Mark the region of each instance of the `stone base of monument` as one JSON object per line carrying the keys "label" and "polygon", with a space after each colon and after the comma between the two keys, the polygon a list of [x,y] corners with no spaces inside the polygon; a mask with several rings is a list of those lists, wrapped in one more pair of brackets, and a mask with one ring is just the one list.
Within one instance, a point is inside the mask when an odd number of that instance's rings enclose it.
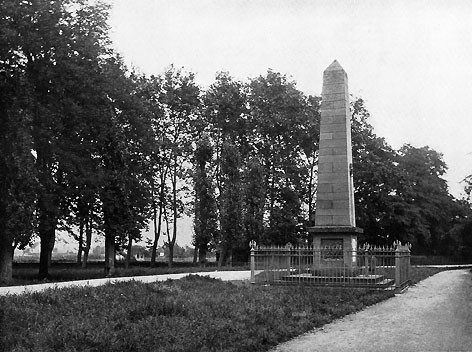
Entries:
{"label": "stone base of monument", "polygon": [[[313,234],[313,248],[338,248],[343,251],[343,260],[338,262],[339,265],[347,268],[355,266],[357,258],[356,254],[357,248],[357,235],[363,233],[363,229],[357,227],[339,226],[316,226],[308,228],[309,233]],[[320,267],[332,266],[335,264],[331,258],[319,256],[318,258],[315,258],[315,263],[318,263]]]}

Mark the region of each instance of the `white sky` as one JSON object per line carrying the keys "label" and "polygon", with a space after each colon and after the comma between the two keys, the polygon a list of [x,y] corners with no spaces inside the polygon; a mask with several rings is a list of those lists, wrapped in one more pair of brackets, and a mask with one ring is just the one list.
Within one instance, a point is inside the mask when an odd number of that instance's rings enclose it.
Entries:
{"label": "white sky", "polygon": [[383,137],[396,149],[406,142],[418,147],[426,145],[442,153],[449,168],[447,176],[451,193],[458,198],[463,187],[458,183],[467,175],[472,173],[472,115],[472,2],[467,0],[430,1],[410,0],[401,1],[271,0],[110,0],[113,5],[110,22],[114,44],[127,63],[148,74],[160,74],[171,64],[196,73],[198,82],[203,88],[213,83],[217,71],[227,71],[237,79],[243,80],[265,74],[269,68],[290,76],[305,94],[320,95],[323,71],[334,59],[338,60],[348,74],[350,92],[365,99],[376,134]]}
{"label": "white sky", "polygon": [[[321,0],[109,0],[113,5],[110,23],[115,46],[129,64],[148,74],[160,74],[171,64],[182,66],[197,74],[197,82],[205,88],[213,82],[217,71],[228,71],[235,79],[243,80],[265,74],[269,68],[292,77],[305,94],[320,95],[323,71],[335,58],[348,73],[350,93],[365,99],[376,134],[383,137],[396,149],[406,142],[418,147],[426,145],[442,153],[449,168],[447,176],[451,193],[459,198],[463,187],[458,183],[467,175],[472,174],[472,2],[467,0],[428,1],[412,0]],[[179,221],[177,244],[191,244],[191,220],[185,217]],[[69,239],[68,248],[76,247],[76,242]],[[159,244],[164,240],[162,235]]]}
{"label": "white sky", "polygon": [[237,79],[243,80],[265,74],[268,68],[291,76],[305,94],[320,95],[323,70],[336,58],[349,75],[350,92],[365,99],[376,133],[385,138],[395,149],[408,142],[417,147],[427,145],[444,154],[444,158],[449,167],[448,179],[451,193],[458,197],[463,188],[458,182],[472,172],[471,106],[472,96],[472,1],[401,1],[235,0],[110,0],[113,5],[111,16],[112,36],[115,46],[129,64],[148,74],[158,74],[171,64],[182,66],[197,74],[197,82],[205,87],[213,82],[217,71],[226,70]]}

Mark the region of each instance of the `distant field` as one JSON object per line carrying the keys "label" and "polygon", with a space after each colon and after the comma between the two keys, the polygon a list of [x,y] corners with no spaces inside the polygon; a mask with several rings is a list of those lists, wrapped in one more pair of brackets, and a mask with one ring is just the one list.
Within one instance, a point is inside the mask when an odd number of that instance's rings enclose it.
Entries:
{"label": "distant field", "polygon": [[[39,255],[18,255],[14,257],[14,263],[39,263]],[[52,261],[58,263],[56,262],[76,263],[77,261],[76,254],[67,255],[65,254],[57,254],[52,256]],[[93,256],[88,258],[88,263],[100,262],[104,262],[104,256]],[[174,260],[176,262],[193,262],[193,257],[175,257]],[[168,261],[167,257],[156,257],[156,262],[168,263],[166,262]],[[145,258],[147,259],[136,261],[137,262],[150,263],[150,258]],[[207,261],[215,261],[215,257],[209,257]],[[117,260],[118,263],[125,260]]]}

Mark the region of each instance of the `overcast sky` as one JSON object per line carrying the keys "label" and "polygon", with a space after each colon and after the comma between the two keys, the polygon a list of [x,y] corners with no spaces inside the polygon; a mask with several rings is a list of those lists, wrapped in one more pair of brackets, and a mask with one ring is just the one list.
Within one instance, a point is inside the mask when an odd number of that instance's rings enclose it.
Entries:
{"label": "overcast sky", "polygon": [[[113,5],[110,24],[116,49],[123,55],[127,63],[147,74],[160,74],[171,64],[196,73],[198,83],[204,88],[213,83],[217,71],[228,71],[235,79],[243,80],[265,74],[268,68],[290,76],[305,94],[321,95],[323,71],[335,58],[348,73],[350,93],[363,98],[370,113],[375,132],[396,149],[406,142],[418,147],[427,145],[444,155],[449,171],[446,177],[452,194],[458,198],[464,188],[459,182],[472,172],[472,1],[433,1],[407,0],[403,1],[267,0],[109,0]],[[190,243],[189,223],[185,220],[187,231],[178,235],[178,244]]]}
{"label": "overcast sky", "polygon": [[350,93],[365,99],[377,135],[384,137],[396,149],[406,142],[416,146],[428,145],[443,154],[449,169],[447,177],[451,191],[457,198],[463,188],[458,182],[472,172],[471,104],[472,98],[472,1],[389,1],[245,0],[110,0],[114,6],[111,15],[112,36],[115,46],[129,64],[148,74],[162,73],[170,64],[181,66],[197,74],[197,81],[203,88],[213,83],[217,71],[227,71],[237,79],[243,80],[265,74],[268,68],[289,75],[305,94],[320,95],[323,70],[336,58],[348,73]]}

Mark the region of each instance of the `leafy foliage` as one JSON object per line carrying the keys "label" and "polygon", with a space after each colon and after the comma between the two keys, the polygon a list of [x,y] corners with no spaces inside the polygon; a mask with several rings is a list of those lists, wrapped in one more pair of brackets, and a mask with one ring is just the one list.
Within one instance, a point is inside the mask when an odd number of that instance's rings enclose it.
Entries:
{"label": "leafy foliage", "polygon": [[[37,195],[35,200],[37,219],[36,230],[41,240],[40,275],[47,278],[57,225],[70,229],[75,225],[91,224],[99,218],[95,213],[100,212],[99,201],[103,206],[103,229],[109,237],[127,234],[139,228],[145,213],[147,199],[146,190],[139,177],[141,173],[142,156],[146,154],[146,147],[140,140],[145,134],[139,110],[140,104],[134,99],[132,83],[121,61],[110,48],[107,20],[109,6],[99,1],[70,1],[28,2],[2,1],[2,12],[0,26],[2,30],[0,60],[2,67],[2,74],[13,88],[11,97],[16,101],[8,107],[9,118],[22,118],[23,154],[28,155],[32,149],[36,157],[34,164],[34,173],[28,176],[31,181],[38,180]],[[30,160],[24,159],[25,167],[32,164]],[[29,186],[24,184],[22,192],[27,192]],[[28,231],[24,231],[25,241],[28,241]],[[10,240],[1,243],[10,246]]]}
{"label": "leafy foliage", "polygon": [[364,229],[364,241],[377,244],[384,244],[396,240],[413,243],[413,253],[446,254],[444,245],[462,229],[461,225],[470,214],[464,204],[456,200],[449,194],[446,182],[443,177],[447,169],[442,155],[427,146],[419,148],[406,144],[397,151],[392,149],[383,139],[375,135],[372,127],[368,122],[369,114],[362,99],[356,99],[352,105],[352,131],[354,176],[357,224]]}
{"label": "leafy foliage", "polygon": [[24,103],[20,101],[22,87],[15,87],[15,79],[6,75],[0,75],[0,89],[2,93],[0,99],[0,147],[1,152],[0,159],[0,282],[6,282],[11,279],[12,271],[12,259],[14,247],[24,248],[29,242],[33,233],[34,211],[36,200],[36,193],[38,189],[36,174],[34,167],[34,158],[31,152],[32,144],[31,136],[28,132],[29,115],[23,115],[17,112]]}
{"label": "leafy foliage", "polygon": [[[316,119],[319,115],[315,113],[311,100],[296,88],[295,82],[289,81],[286,76],[269,70],[266,76],[261,76],[254,79],[249,83],[249,93],[250,120],[254,127],[254,149],[264,169],[265,184],[267,231],[266,236],[272,243],[283,244],[289,238],[294,241],[297,234],[294,224],[298,224],[298,216],[302,214],[298,198],[307,197],[307,185],[309,170],[307,160],[313,157],[317,137],[318,123]],[[284,224],[279,228],[280,219]],[[281,219],[281,215],[290,218]],[[283,233],[282,237],[277,235]],[[287,227],[289,223],[293,224]]]}

